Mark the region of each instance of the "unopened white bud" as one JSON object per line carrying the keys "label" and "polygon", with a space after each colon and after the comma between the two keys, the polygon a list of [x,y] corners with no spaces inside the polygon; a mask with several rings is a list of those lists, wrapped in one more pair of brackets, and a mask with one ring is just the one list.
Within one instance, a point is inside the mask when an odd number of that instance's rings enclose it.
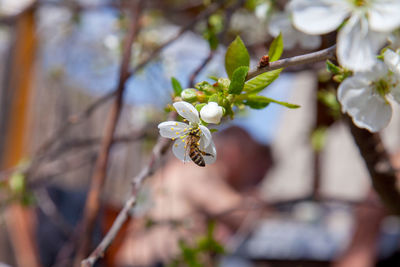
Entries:
{"label": "unopened white bud", "polygon": [[203,107],[202,108],[200,111],[200,115],[202,120],[208,123],[212,123],[217,124],[220,122],[221,118],[223,115],[223,110],[221,106],[220,106],[215,102],[209,102],[208,104]]}

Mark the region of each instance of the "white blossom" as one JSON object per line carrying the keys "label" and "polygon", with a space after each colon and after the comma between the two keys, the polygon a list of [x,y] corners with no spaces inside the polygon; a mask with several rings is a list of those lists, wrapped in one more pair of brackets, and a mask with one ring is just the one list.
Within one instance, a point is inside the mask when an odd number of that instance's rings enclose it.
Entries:
{"label": "white blossom", "polygon": [[220,121],[223,115],[223,111],[222,107],[217,104],[216,102],[210,102],[204,106],[200,111],[200,115],[203,121],[210,123],[218,124]]}
{"label": "white blossom", "polygon": [[394,102],[400,103],[400,56],[389,49],[384,54],[384,59],[385,63],[379,62],[375,64],[371,71],[354,73],[354,76],[345,79],[340,85],[338,89],[338,98],[342,106],[342,111],[348,113],[352,118],[354,124],[361,128],[365,128],[372,132],[376,132],[386,127],[390,121],[392,114],[392,108],[391,103]]}
{"label": "white blossom", "polygon": [[175,141],[172,148],[173,154],[179,159],[185,162],[187,162],[191,160],[188,153],[187,139],[190,133],[196,132],[198,131],[200,135],[200,139],[198,143],[198,148],[202,151],[212,155],[211,156],[203,155],[206,164],[214,163],[216,159],[216,149],[212,139],[211,133],[208,128],[203,125],[201,125],[198,111],[190,103],[183,101],[173,103],[178,114],[184,118],[189,123],[174,121],[169,121],[161,122],[158,126],[161,137],[169,138]]}
{"label": "white blossom", "polygon": [[300,31],[293,27],[289,12],[285,12],[283,13],[279,13],[272,15],[272,16],[268,25],[268,29],[270,34],[274,37],[278,36],[281,32],[284,42],[284,48],[289,50],[293,48],[298,43],[302,48],[307,49],[315,49],[319,47],[321,43],[321,37],[316,35],[312,35],[306,34]]}
{"label": "white blossom", "polygon": [[381,46],[383,45],[390,32],[400,26],[400,1],[396,0],[292,0],[290,7],[293,13],[293,23],[296,28],[308,34],[324,34],[336,30],[346,18],[349,18],[341,30],[339,30],[337,42],[337,53],[338,59],[341,65],[355,71],[365,71],[371,68],[376,62],[376,54]]}

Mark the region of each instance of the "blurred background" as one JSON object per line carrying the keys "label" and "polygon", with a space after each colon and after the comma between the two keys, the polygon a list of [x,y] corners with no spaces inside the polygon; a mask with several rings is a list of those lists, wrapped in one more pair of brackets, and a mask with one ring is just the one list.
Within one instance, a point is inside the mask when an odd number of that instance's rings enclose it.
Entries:
{"label": "blurred background", "polygon": [[[165,109],[172,101],[171,77],[175,77],[186,89],[201,81],[211,81],[210,76],[225,77],[224,58],[226,47],[237,35],[241,36],[252,57],[251,67],[255,67],[275,36],[282,30],[285,47],[284,58],[329,47],[335,43],[335,33],[319,37],[301,36],[282,19],[287,1],[273,0],[222,1],[204,0],[115,0],[0,0],[0,142],[0,266],[76,266],[95,249],[107,232],[131,194],[137,194],[137,201],[115,239],[95,266],[329,266],[344,267],[399,266],[400,219],[388,212],[371,186],[370,175],[349,130],[348,123],[341,115],[335,95],[336,84],[326,70],[324,62],[288,68],[262,93],[271,98],[301,105],[300,109],[291,110],[272,104],[265,109],[240,111],[232,121],[223,121],[214,135],[218,153],[217,162],[204,168],[176,160],[169,151],[153,165],[151,175],[137,193],[132,191],[132,179],[155,160],[152,150],[158,139],[157,125],[168,117]],[[397,109],[391,124],[381,135],[394,167],[400,167],[399,113]]]}

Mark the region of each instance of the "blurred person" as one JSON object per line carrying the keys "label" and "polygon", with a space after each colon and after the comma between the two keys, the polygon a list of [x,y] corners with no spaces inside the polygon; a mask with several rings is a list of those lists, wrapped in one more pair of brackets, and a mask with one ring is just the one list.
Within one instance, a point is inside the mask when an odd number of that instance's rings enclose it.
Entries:
{"label": "blurred person", "polygon": [[[273,164],[270,148],[255,141],[246,131],[238,127],[234,126],[217,133],[214,138],[217,149],[217,161],[202,169],[191,162],[185,164],[175,158],[171,160],[150,179],[148,186],[150,188],[152,205],[144,219],[134,218],[128,227],[124,240],[115,257],[118,266],[154,266],[158,263],[168,263],[180,253],[178,244],[180,239],[190,243],[206,233],[207,222],[208,218],[214,218],[217,223],[215,234],[217,240],[223,243],[231,236],[250,212],[266,212],[270,209],[262,202],[257,193],[257,186]],[[150,221],[152,226],[146,228],[146,223]]]}

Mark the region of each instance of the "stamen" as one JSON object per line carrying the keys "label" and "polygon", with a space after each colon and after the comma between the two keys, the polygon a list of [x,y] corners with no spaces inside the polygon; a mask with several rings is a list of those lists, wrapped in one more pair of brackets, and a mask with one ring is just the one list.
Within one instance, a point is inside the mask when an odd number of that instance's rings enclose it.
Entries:
{"label": "stamen", "polygon": [[171,128],[172,132],[174,129],[172,126]]}
{"label": "stamen", "polygon": [[178,123],[176,121],[175,125],[178,126]]}
{"label": "stamen", "polygon": [[179,132],[174,133],[177,135],[179,135]]}
{"label": "stamen", "polygon": [[176,147],[179,145],[175,144],[173,145]]}

